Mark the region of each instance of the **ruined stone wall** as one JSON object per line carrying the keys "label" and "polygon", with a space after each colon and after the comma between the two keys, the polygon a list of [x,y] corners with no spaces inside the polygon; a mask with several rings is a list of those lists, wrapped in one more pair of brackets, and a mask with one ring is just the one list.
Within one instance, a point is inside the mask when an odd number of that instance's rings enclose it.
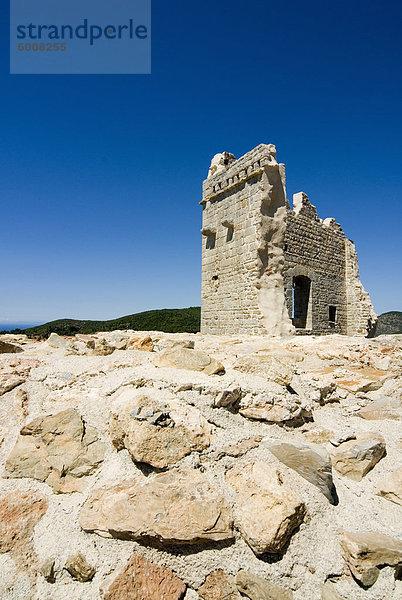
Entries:
{"label": "ruined stone wall", "polygon": [[[259,275],[257,256],[257,237],[259,222],[258,184],[261,180],[261,166],[256,162],[248,172],[237,161],[237,169],[229,169],[225,174],[225,178],[233,184],[221,193],[220,188],[223,182],[207,181],[204,187],[203,204],[202,271],[202,300],[201,331],[216,334],[220,333],[231,334],[242,332],[258,333],[262,332],[259,316],[257,292],[254,283]],[[212,180],[220,180],[218,174]]]}
{"label": "ruined stone wall", "polygon": [[348,318],[347,316],[347,335],[369,335],[374,333],[377,316],[372,305],[369,295],[364,288],[359,278],[359,270],[357,256],[354,244],[352,240],[346,239],[345,242],[345,260],[346,258],[345,279]]}
{"label": "ruined stone wall", "polygon": [[237,160],[229,153],[216,154],[213,158],[207,180],[203,183],[202,281],[201,333],[230,335],[246,333],[251,334],[287,335],[295,333],[367,335],[375,324],[376,316],[369,297],[360,282],[356,254],[353,243],[347,240],[340,225],[331,218],[323,220],[318,217],[316,209],[302,192],[293,196],[293,211],[286,197],[285,166],[277,163],[275,145],[260,145]]}
{"label": "ruined stone wall", "polygon": [[[301,193],[294,196],[294,209],[288,211],[286,231],[284,241],[285,268],[284,274],[286,302],[290,318],[293,311],[293,281],[295,277],[302,276],[307,277],[311,282],[309,304],[309,313],[305,330],[318,334],[335,333],[347,333],[347,307],[345,281],[345,236],[340,226],[332,219],[321,220],[317,215],[316,209],[309,201],[305,194]],[[336,309],[335,322],[329,320],[329,305]]]}
{"label": "ruined stone wall", "polygon": [[284,320],[288,322],[283,299],[283,285],[278,265],[266,273],[269,259],[278,262],[277,250],[283,237],[286,211],[283,184],[274,146],[261,145],[224,169],[218,165],[203,185],[202,298],[201,331],[205,333],[224,334],[275,332],[278,325],[282,330],[276,333],[282,333]]}

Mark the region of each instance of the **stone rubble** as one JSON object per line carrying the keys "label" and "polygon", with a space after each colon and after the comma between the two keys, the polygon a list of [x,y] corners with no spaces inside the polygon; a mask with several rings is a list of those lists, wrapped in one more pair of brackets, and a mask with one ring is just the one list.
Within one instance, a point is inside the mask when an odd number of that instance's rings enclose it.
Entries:
{"label": "stone rubble", "polygon": [[73,556],[70,556],[66,562],[65,569],[68,571],[72,578],[82,583],[88,582],[94,577],[96,570],[95,568],[88,564],[86,557],[79,552]]}
{"label": "stone rubble", "polygon": [[300,497],[293,492],[283,483],[281,475],[276,469],[267,465],[261,461],[248,463],[243,469],[232,468],[227,474],[227,481],[235,488],[238,493],[236,500],[235,517],[236,522],[244,538],[257,556],[266,553],[278,553],[283,552],[294,531],[303,521],[306,512],[306,508]]}
{"label": "stone rubble", "polygon": [[293,594],[291,591],[270,582],[260,577],[254,575],[246,571],[240,570],[237,575],[236,581],[239,591],[250,600],[293,600]]}
{"label": "stone rubble", "polygon": [[402,541],[380,533],[374,532],[355,533],[345,532],[341,532],[341,546],[344,554],[345,560],[353,576],[365,586],[370,587],[377,581],[379,574],[379,568],[386,566],[400,566],[402,563]]}
{"label": "stone rubble", "polygon": [[186,587],[183,581],[173,573],[166,568],[152,564],[139,554],[135,553],[126,565],[123,570],[105,590],[103,596],[104,600],[179,600],[183,597]]}
{"label": "stone rubble", "polygon": [[385,478],[378,484],[376,493],[380,496],[384,498],[402,506],[402,467],[393,472]]}
{"label": "stone rubble", "polygon": [[211,427],[198,409],[177,400],[173,397],[164,402],[143,394],[137,394],[116,412],[112,412],[110,416],[110,433],[113,444],[119,450],[126,448],[134,461],[147,464],[157,468],[164,468],[174,464],[182,458],[193,451],[203,451],[210,445]]}
{"label": "stone rubble", "polygon": [[15,344],[6,341],[0,340],[0,353],[18,353],[23,352],[23,348]]}
{"label": "stone rubble", "polygon": [[287,466],[295,470],[298,474],[318,488],[332,504],[335,500],[335,495],[332,474],[331,460],[327,451],[323,448],[319,446],[314,447],[306,445],[296,445],[285,443],[277,443],[273,444],[268,444],[268,448],[275,457]]}
{"label": "stone rubble", "polygon": [[221,568],[209,574],[202,586],[198,589],[198,593],[201,599],[202,600],[240,600],[240,596],[236,584],[235,576],[225,573]]}
{"label": "stone rubble", "polygon": [[71,492],[80,490],[82,486],[81,478],[93,472],[103,460],[104,454],[104,444],[99,440],[96,429],[85,424],[81,417],[75,409],[68,409],[60,413],[42,418],[38,418],[22,428],[16,443],[5,464],[5,470],[8,477],[24,478],[29,477],[45,482],[57,492]]}
{"label": "stone rubble", "polygon": [[153,539],[166,544],[187,543],[204,543],[211,541],[233,539],[232,525],[233,521],[231,509],[222,496],[215,492],[207,480],[198,470],[183,467],[179,470],[173,470],[158,474],[130,483],[123,484],[107,489],[103,488],[95,489],[84,504],[79,521],[82,528],[86,531],[96,532],[100,535],[121,536],[131,540]]}
{"label": "stone rubble", "polygon": [[373,468],[384,455],[386,451],[384,438],[378,434],[372,434],[368,433],[359,436],[355,439],[341,443],[331,454],[332,462],[333,466],[340,474],[356,481],[361,481],[364,476]]}
{"label": "stone rubble", "polygon": [[402,594],[401,489],[402,335],[368,339],[342,336],[273,338],[247,335],[223,336],[153,332],[115,331],[71,337],[51,336],[50,341],[30,341],[24,336],[4,336],[4,341],[21,347],[22,353],[2,352],[0,358],[0,599],[7,600],[280,600],[399,600]]}

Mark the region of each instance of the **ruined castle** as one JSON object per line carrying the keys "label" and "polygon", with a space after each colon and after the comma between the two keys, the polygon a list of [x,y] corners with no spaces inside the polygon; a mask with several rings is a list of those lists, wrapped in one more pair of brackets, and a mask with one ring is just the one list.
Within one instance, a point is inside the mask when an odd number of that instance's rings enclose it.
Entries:
{"label": "ruined castle", "polygon": [[273,335],[337,333],[366,336],[372,333],[377,318],[370,299],[359,279],[357,256],[353,242],[344,236],[341,226],[332,218],[320,219],[315,208],[303,192],[294,195],[292,209],[286,195],[285,165],[277,163],[275,146],[261,144],[237,160],[229,153],[218,154],[213,158],[207,179],[203,182],[202,266],[201,333],[224,334],[266,334]]}

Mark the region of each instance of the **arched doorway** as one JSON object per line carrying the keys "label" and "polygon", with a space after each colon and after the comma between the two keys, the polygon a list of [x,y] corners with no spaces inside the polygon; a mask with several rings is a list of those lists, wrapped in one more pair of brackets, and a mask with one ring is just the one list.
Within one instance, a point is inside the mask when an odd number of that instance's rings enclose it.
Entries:
{"label": "arched doorway", "polygon": [[311,311],[310,302],[311,280],[305,276],[301,275],[293,278],[293,312],[292,319],[293,325],[297,328],[304,328],[308,327],[311,328]]}

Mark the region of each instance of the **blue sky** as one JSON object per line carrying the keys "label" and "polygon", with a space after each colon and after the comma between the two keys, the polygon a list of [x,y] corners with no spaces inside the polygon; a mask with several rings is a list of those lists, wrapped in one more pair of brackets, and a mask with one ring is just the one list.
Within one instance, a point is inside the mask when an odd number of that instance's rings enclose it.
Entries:
{"label": "blue sky", "polygon": [[276,143],[279,161],[286,163],[288,195],[304,190],[322,218],[334,216],[357,246],[362,280],[378,312],[401,309],[401,257],[402,123],[401,108],[402,6],[401,2],[341,1],[282,2],[223,0],[152,0],[152,75],[8,75],[8,6],[1,7],[0,184],[2,239],[0,322],[42,322],[57,318],[111,318],[147,309],[200,305],[200,187],[214,153],[226,150],[240,156],[260,143]]}

